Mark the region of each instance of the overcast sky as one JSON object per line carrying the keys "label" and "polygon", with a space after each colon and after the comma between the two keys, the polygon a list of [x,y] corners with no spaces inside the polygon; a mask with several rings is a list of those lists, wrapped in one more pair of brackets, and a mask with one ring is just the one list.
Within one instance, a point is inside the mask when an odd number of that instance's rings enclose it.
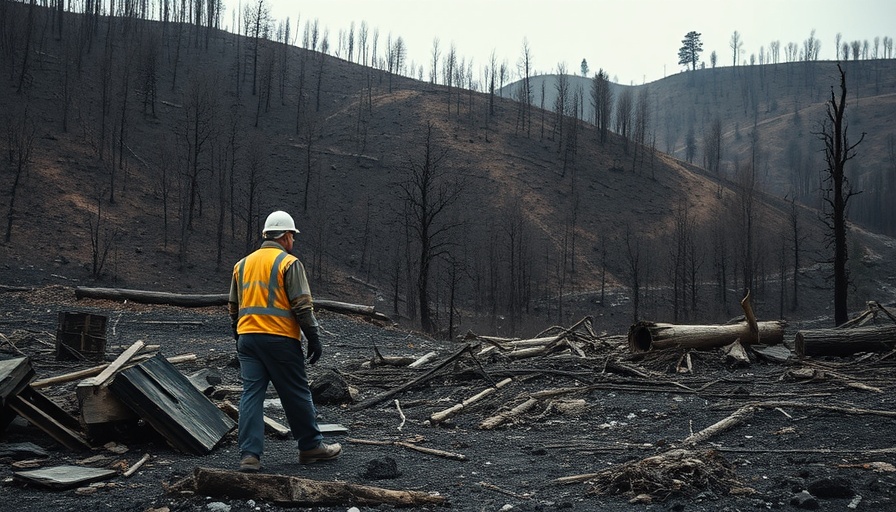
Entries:
{"label": "overcast sky", "polygon": [[[569,73],[581,73],[581,59],[586,59],[592,75],[601,67],[622,84],[650,82],[681,71],[677,54],[685,34],[692,30],[701,33],[704,51],[701,57],[709,67],[710,53],[716,51],[719,65],[731,66],[733,54],[729,44],[734,30],[740,32],[744,44],[741,61],[757,55],[773,41],[781,41],[780,61],[784,61],[784,49],[790,41],[801,46],[813,30],[821,43],[819,59],[834,60],[836,33],[842,33],[842,41],[867,40],[873,49],[875,37],[883,38],[896,36],[896,0],[446,0],[266,0],[276,20],[290,19],[294,28],[298,19],[301,31],[307,20],[317,19],[322,30],[328,28],[332,54],[341,29],[346,33],[354,20],[356,29],[365,20],[371,33],[379,28],[378,48],[382,49],[389,34],[402,37],[408,52],[407,64],[424,65],[424,77],[428,78],[434,37],[439,38],[443,57],[453,43],[460,58],[473,61],[475,79],[494,53],[499,63],[506,62],[514,78],[526,38],[537,73],[554,73],[562,62]],[[235,10],[238,1],[244,6],[252,0],[226,0],[228,7]],[[231,12],[224,14],[225,24],[232,24]]]}

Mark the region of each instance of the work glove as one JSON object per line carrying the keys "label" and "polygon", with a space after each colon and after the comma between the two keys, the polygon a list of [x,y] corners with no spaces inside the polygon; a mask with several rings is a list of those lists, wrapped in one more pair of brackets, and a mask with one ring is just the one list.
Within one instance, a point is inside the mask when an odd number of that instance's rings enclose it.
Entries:
{"label": "work glove", "polygon": [[232,331],[234,339],[234,340],[238,341],[239,337],[239,334],[237,330],[237,324],[238,323],[234,322],[232,324]]}
{"label": "work glove", "polygon": [[312,365],[315,364],[322,354],[322,346],[319,339],[318,326],[314,326],[302,330],[307,338],[307,357],[308,363]]}

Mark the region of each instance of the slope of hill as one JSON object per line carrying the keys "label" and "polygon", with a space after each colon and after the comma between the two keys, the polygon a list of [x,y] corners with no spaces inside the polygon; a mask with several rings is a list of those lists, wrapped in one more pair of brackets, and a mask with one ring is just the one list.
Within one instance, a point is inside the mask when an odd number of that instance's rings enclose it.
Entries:
{"label": "slope of hill", "polygon": [[[733,178],[737,167],[753,162],[761,170],[762,187],[779,196],[788,195],[813,206],[818,204],[819,178],[824,169],[823,144],[817,135],[826,116],[825,103],[834,89],[839,95],[839,75],[834,61],[814,61],[707,69],[681,73],[647,84],[635,86],[612,85],[615,100],[625,93],[636,99],[645,93],[650,109],[650,131],[655,134],[658,149],[684,160],[688,159],[690,138],[694,163],[706,165],[705,139],[717,119],[722,129],[721,177]],[[896,130],[890,121],[896,113],[896,59],[844,61],[848,93],[847,118],[851,142],[857,142],[864,133],[864,138],[848,168],[854,189],[864,193],[855,199],[851,217],[869,228],[896,236],[896,209],[885,198],[896,191]],[[557,75],[543,75],[531,78],[535,103],[553,109],[557,94]],[[590,100],[591,80],[580,76],[568,76],[570,87],[578,88]],[[587,100],[583,113],[586,120],[593,119],[593,103]],[[520,81],[504,87],[503,94],[509,97],[520,87]],[[753,152],[754,130],[757,151]]]}
{"label": "slope of hill", "polygon": [[[296,245],[320,297],[375,304],[386,313],[416,317],[422,225],[414,217],[413,201],[421,201],[421,175],[429,171],[430,243],[427,294],[437,328],[447,333],[474,327],[505,334],[556,322],[570,322],[611,303],[619,305],[612,321],[623,326],[635,313],[649,317],[713,320],[732,315],[747,274],[756,279],[758,300],[773,305],[791,285],[771,279],[793,266],[787,247],[793,210],[806,256],[822,244],[813,215],[757,190],[739,188],[669,156],[629,147],[614,134],[602,145],[592,127],[582,123],[552,124],[550,113],[526,110],[508,99],[411,80],[313,51],[186,25],[121,18],[95,20],[68,12],[58,19],[39,8],[29,37],[26,5],[4,2],[1,100],[8,158],[3,173],[9,239],[2,246],[6,284],[35,284],[60,281],[177,291],[225,291],[231,264],[255,245],[264,217],[273,209],[292,211],[302,232]],[[762,199],[751,212],[756,231],[744,237],[744,207],[753,196]]]}

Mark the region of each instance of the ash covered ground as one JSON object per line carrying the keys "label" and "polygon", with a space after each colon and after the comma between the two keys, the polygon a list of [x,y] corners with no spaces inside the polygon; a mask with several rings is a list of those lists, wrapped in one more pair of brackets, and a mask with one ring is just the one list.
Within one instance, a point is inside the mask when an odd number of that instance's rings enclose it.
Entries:
{"label": "ash covered ground", "polygon": [[[548,355],[514,359],[500,350],[481,353],[490,344],[476,337],[462,341],[440,341],[364,318],[320,311],[325,355],[308,373],[313,381],[335,372],[357,391],[355,403],[318,406],[320,422],[342,424],[349,432],[329,439],[343,443],[344,455],[335,462],[300,466],[293,440],[267,436],[263,473],[439,494],[455,510],[681,510],[685,511],[786,510],[896,510],[896,425],[893,420],[894,356],[886,352],[840,357],[773,362],[754,356],[749,366],[733,367],[718,350],[690,351],[691,372],[677,372],[685,352],[673,349],[634,357],[620,332],[577,331],[575,348],[563,347]],[[3,500],[21,512],[52,510],[277,510],[284,507],[261,500],[169,492],[171,487],[200,467],[233,470],[239,462],[235,431],[227,435],[209,455],[187,455],[175,450],[148,427],[132,426],[112,435],[116,444],[83,452],[66,450],[39,428],[17,419],[1,434],[0,449],[30,442],[46,451],[46,457],[10,455],[0,457]],[[0,347],[1,358],[29,356],[39,380],[97,364],[55,361],[53,345],[59,310],[107,315],[107,361],[139,339],[167,356],[196,353],[196,361],[175,365],[185,375],[207,368],[220,377],[220,387],[240,385],[234,346],[224,308],[185,308],[75,299],[72,288],[51,286],[34,290],[1,293],[0,332],[8,339]],[[85,489],[51,490],[14,481],[14,471],[71,464],[125,470],[146,454],[151,458],[130,478],[120,475]],[[513,381],[440,425],[431,425],[430,417],[508,377]],[[471,349],[421,383],[367,408],[358,406],[425,374],[467,344]],[[419,357],[434,350],[438,357],[419,368],[371,365],[375,345],[383,356]],[[78,414],[73,382],[46,387],[41,391],[74,416]],[[690,446],[683,441],[740,410],[745,419]],[[482,422],[536,397],[533,407],[491,430],[480,428]],[[464,456],[467,460],[454,460],[387,443],[362,445],[357,440],[398,441]],[[273,399],[266,415],[286,423]],[[591,474],[572,484],[557,483],[560,478]],[[339,504],[314,510],[346,511],[352,504]],[[389,510],[392,505],[358,506],[360,510]]]}

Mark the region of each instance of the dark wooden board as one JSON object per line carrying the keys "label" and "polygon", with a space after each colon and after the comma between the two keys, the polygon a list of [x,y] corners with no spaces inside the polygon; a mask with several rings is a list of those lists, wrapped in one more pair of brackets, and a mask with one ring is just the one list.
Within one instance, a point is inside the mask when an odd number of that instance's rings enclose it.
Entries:
{"label": "dark wooden board", "polygon": [[113,393],[167,439],[173,447],[186,453],[208,454],[222,438],[236,426],[235,422],[222,412],[160,353],[146,361],[118,373],[110,386]]}

